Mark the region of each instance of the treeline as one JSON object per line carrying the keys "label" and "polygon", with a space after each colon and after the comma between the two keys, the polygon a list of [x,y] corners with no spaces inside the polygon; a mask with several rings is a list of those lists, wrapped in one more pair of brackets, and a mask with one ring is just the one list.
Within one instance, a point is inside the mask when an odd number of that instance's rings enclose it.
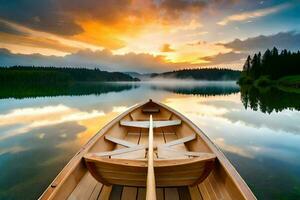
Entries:
{"label": "treeline", "polygon": [[152,78],[167,78],[186,79],[203,80],[216,81],[238,80],[240,77],[241,72],[237,70],[226,69],[218,68],[200,68],[196,69],[187,69],[179,70],[157,74],[152,75]]}
{"label": "treeline", "polygon": [[75,82],[102,82],[125,81],[138,81],[138,79],[132,77],[126,74],[118,72],[113,72],[101,71],[100,69],[72,68],[43,67],[32,67],[16,66],[11,67],[0,67],[0,82],[3,84],[23,84],[21,83],[28,84],[67,84]]}
{"label": "treeline", "polygon": [[296,75],[300,75],[300,51],[296,52],[292,52],[285,49],[279,53],[278,49],[275,47],[271,50],[267,49],[263,55],[259,52],[252,57],[249,55],[244,65],[243,70],[243,76],[247,77],[253,80],[257,79],[262,76],[267,76],[274,80],[287,76]]}

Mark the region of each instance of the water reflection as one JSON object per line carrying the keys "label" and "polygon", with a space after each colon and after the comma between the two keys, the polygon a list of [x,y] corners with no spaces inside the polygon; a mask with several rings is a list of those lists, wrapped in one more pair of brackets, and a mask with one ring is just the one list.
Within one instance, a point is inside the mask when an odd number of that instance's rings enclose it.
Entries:
{"label": "water reflection", "polygon": [[[75,96],[59,96],[16,99],[0,99],[0,199],[36,199],[48,185],[55,176],[81,146],[102,127],[120,113],[137,103],[151,98],[164,103],[181,112],[198,125],[224,152],[256,194],[259,199],[281,199],[285,197],[292,199],[298,199],[300,194],[300,162],[299,158],[300,148],[300,112],[293,110],[284,109],[280,112],[273,112],[268,114],[250,109],[246,110],[241,100],[241,95],[236,91],[236,85],[228,85],[228,89],[223,83],[218,84],[222,89],[209,90],[205,93],[205,87],[217,88],[216,84],[210,86],[206,84],[199,83],[195,86],[174,84],[164,85],[144,83],[138,85],[122,84],[113,88],[130,88],[118,90],[108,90],[104,93],[91,93],[91,95]],[[283,182],[287,183],[283,186],[278,184]],[[217,91],[214,95],[212,91]]]}
{"label": "water reflection", "polygon": [[[228,95],[230,96],[206,97],[190,97],[182,98],[178,97],[167,98],[165,102],[172,107],[181,111],[193,121],[220,147],[253,190],[258,199],[283,199],[288,196],[288,199],[299,199],[300,195],[300,161],[299,157],[300,149],[300,126],[298,122],[300,121],[300,113],[295,111],[285,110],[280,113],[263,114],[265,113],[250,110],[246,110],[241,102],[239,102],[239,95]],[[278,183],[287,182],[286,186]],[[240,116],[246,116],[241,119]]]}
{"label": "water reflection", "polygon": [[293,109],[300,110],[300,94],[284,92],[275,88],[271,87],[266,89],[259,89],[255,87],[249,86],[245,86],[241,87],[241,99],[246,109],[247,108],[249,107],[254,110],[259,110],[265,113],[270,113],[274,111],[277,112],[281,111],[285,109]]}
{"label": "water reflection", "polygon": [[21,98],[36,97],[57,96],[61,96],[66,95],[70,96],[77,95],[75,96],[82,95],[90,95],[92,94],[97,95],[104,94],[110,92],[118,92],[126,90],[135,89],[139,85],[129,84],[124,84],[102,83],[77,83],[68,85],[65,84],[61,85],[16,85],[12,86],[4,85],[0,85],[0,98]]}
{"label": "water reflection", "polygon": [[205,96],[227,95],[237,93],[240,91],[239,86],[234,82],[225,81],[225,82],[220,81],[218,82],[200,81],[202,82],[188,82],[176,84],[172,83],[160,82],[155,84],[151,83],[151,88],[155,90],[164,90],[179,94],[183,94]]}
{"label": "water reflection", "polygon": [[38,86],[34,86],[22,85],[14,86],[0,85],[0,98],[23,98],[34,97],[67,96],[94,95],[98,95],[107,93],[112,92],[119,92],[128,90],[135,89],[142,86],[144,88],[150,88],[154,90],[162,90],[169,91],[174,93],[183,94],[189,94],[206,96],[215,95],[226,95],[240,92],[239,91],[239,86],[234,82],[210,82],[206,81],[198,82],[193,81],[189,82],[173,82],[175,81],[168,82],[164,81],[165,82],[137,82],[129,83],[131,82],[115,83],[80,83],[68,85]]}
{"label": "water reflection", "polygon": [[79,110],[71,108],[61,104],[54,106],[48,106],[33,108],[29,107],[29,108],[16,109],[12,110],[8,113],[0,115],[0,126],[18,125],[18,127],[12,130],[11,129],[3,132],[0,136],[0,140],[20,134],[25,133],[37,128],[59,124],[67,122],[79,121],[98,117],[106,115],[101,111],[94,110],[90,112],[83,112]]}

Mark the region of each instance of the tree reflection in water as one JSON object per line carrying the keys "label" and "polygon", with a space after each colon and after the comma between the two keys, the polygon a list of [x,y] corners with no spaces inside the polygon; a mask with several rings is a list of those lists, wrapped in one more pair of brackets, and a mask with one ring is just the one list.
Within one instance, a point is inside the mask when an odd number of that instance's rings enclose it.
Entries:
{"label": "tree reflection in water", "polygon": [[21,84],[15,85],[0,85],[0,99],[7,98],[18,98],[39,97],[62,96],[70,96],[91,95],[91,94],[98,95],[103,94],[111,92],[120,92],[126,90],[131,90],[140,86],[129,83],[128,84],[124,83],[122,84],[114,83],[95,83],[91,82],[89,83],[84,83],[66,84],[44,85],[34,85],[30,84],[20,85]]}
{"label": "tree reflection in water", "polygon": [[240,90],[241,92],[241,100],[245,108],[250,108],[256,111],[259,110],[265,113],[279,112],[285,109],[289,109],[293,110],[294,109],[298,111],[300,110],[300,94],[284,92],[280,90],[273,87],[268,88],[264,89],[260,89],[253,86],[242,86]]}

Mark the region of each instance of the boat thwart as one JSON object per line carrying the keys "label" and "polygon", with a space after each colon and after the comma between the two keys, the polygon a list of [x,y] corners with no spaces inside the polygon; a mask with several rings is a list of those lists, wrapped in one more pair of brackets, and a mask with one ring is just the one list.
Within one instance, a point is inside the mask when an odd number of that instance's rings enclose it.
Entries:
{"label": "boat thwart", "polygon": [[76,154],[45,191],[39,199],[149,199],[216,199],[252,200],[256,199],[252,192],[224,155],[208,138],[203,132],[190,121],[178,112],[162,104],[150,101],[135,106],[123,113],[107,125],[98,133]]}

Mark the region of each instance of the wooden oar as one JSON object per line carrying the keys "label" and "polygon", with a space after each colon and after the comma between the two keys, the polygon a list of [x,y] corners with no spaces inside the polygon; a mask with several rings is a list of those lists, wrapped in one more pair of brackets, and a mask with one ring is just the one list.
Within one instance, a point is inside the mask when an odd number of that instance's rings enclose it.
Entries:
{"label": "wooden oar", "polygon": [[148,164],[147,183],[147,187],[146,196],[146,200],[156,200],[156,193],[155,176],[154,171],[153,156],[154,152],[153,151],[153,122],[152,115],[150,115],[149,133],[148,150]]}

